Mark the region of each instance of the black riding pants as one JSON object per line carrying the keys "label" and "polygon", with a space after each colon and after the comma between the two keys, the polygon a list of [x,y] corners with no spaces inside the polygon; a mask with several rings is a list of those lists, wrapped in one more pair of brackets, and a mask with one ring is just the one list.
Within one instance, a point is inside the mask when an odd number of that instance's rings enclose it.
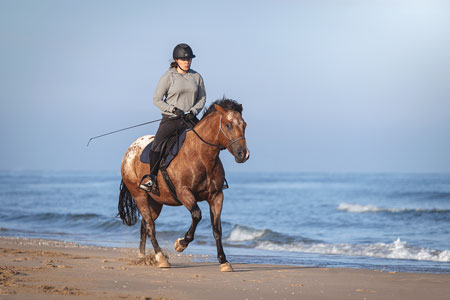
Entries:
{"label": "black riding pants", "polygon": [[157,152],[161,151],[162,142],[172,136],[178,133],[179,134],[186,129],[186,126],[182,119],[180,118],[168,116],[163,114],[160,124],[155,136],[152,146],[151,151]]}
{"label": "black riding pants", "polygon": [[156,176],[158,172],[159,168],[160,159],[163,142],[172,136],[176,134],[180,134],[187,127],[181,118],[172,117],[162,114],[163,117],[161,121],[153,142],[152,147],[149,154],[150,164],[150,174]]}

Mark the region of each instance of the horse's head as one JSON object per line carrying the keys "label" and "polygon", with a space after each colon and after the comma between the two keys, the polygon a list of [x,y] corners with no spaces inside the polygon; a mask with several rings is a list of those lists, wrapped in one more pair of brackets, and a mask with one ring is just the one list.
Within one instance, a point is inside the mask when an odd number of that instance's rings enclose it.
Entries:
{"label": "horse's head", "polygon": [[219,143],[229,151],[235,158],[236,162],[241,163],[246,162],[249,158],[250,152],[246,144],[245,134],[246,122],[243,120],[241,112],[242,112],[242,105],[239,104],[237,110],[227,109],[219,105],[214,104],[215,109],[219,115],[219,124],[218,135]]}

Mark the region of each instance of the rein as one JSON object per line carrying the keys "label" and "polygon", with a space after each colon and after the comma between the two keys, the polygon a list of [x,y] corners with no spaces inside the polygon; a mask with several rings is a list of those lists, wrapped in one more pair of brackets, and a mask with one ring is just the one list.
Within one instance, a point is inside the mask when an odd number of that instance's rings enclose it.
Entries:
{"label": "rein", "polygon": [[218,148],[220,151],[225,149],[227,148],[220,145],[217,145],[210,143],[206,141],[195,131],[194,126],[192,126],[185,121],[184,120],[183,118],[183,120],[187,126],[188,125],[191,129],[201,141],[210,146]]}
{"label": "rein", "polygon": [[222,121],[222,115],[220,115],[219,128],[216,138],[217,138],[220,133],[221,132],[230,142],[226,147],[220,146],[222,145],[217,145],[210,143],[206,141],[195,131],[194,126],[193,126],[187,122],[184,118],[182,118],[183,122],[192,130],[201,141],[210,146],[218,148],[220,151],[226,149],[234,143],[241,139],[245,139],[244,135],[234,140],[231,140],[225,133],[222,128],[222,124],[221,119]]}

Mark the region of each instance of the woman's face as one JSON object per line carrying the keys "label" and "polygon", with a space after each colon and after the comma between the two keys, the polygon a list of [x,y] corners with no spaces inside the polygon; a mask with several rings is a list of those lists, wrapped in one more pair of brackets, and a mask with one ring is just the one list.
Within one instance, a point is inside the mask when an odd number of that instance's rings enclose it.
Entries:
{"label": "woman's face", "polygon": [[189,70],[191,65],[192,59],[193,58],[182,58],[180,59],[176,59],[177,64],[180,66],[183,71],[185,71]]}

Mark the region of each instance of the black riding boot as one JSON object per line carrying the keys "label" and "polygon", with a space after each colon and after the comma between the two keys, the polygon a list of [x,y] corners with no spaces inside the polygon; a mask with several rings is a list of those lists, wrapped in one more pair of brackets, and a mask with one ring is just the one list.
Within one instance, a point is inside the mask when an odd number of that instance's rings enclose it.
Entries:
{"label": "black riding boot", "polygon": [[149,156],[150,164],[150,176],[155,178],[155,185],[156,183],[156,178],[159,170],[160,158],[160,152],[158,152],[150,150]]}
{"label": "black riding boot", "polygon": [[143,184],[140,185],[140,188],[145,190],[149,192],[158,193],[157,175],[159,170],[160,156],[160,152],[157,152],[150,150],[149,156],[150,164],[150,174],[145,176],[149,178],[149,180]]}

